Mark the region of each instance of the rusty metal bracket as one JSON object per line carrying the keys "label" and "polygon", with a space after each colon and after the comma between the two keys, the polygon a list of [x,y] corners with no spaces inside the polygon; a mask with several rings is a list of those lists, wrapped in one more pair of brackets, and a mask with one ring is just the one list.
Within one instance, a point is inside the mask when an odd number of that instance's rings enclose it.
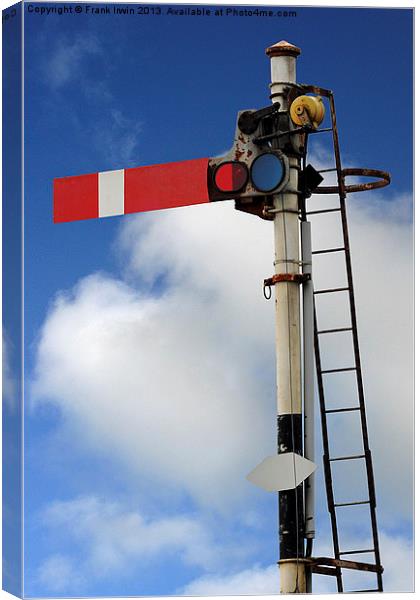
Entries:
{"label": "rusty metal bracket", "polygon": [[[263,295],[268,301],[271,297],[271,286],[281,282],[302,284],[310,279],[310,273],[282,273],[280,274],[276,274],[269,278],[264,279],[263,286]],[[269,288],[269,293],[266,292],[267,288]]]}
{"label": "rusty metal bracket", "polygon": [[317,558],[311,558],[309,568],[315,573],[330,575],[336,576],[336,568],[344,568],[368,572],[381,573],[383,572],[383,567],[374,564],[324,557]]}
{"label": "rusty metal bracket", "polygon": [[271,286],[277,283],[284,282],[291,282],[300,284],[305,282],[310,279],[310,274],[308,273],[301,274],[297,273],[293,274],[294,273],[283,273],[279,274],[276,274],[271,277],[264,280],[264,286]]}
{"label": "rusty metal bracket", "polygon": [[[374,169],[352,168],[348,168],[346,169],[342,169],[341,172],[343,187],[337,186],[319,186],[311,193],[318,194],[339,194],[342,190],[346,193],[362,192],[384,187],[390,184],[391,178],[389,173],[385,171]],[[368,177],[377,178],[377,181],[373,181],[364,183],[345,185],[344,179],[349,176]]]}

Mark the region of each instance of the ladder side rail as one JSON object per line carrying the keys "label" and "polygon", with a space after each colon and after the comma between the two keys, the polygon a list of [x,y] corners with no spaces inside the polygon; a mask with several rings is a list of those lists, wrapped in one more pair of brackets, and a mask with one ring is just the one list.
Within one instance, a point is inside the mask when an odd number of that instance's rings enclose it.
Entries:
{"label": "ladder side rail", "polygon": [[[315,361],[320,409],[321,425],[324,455],[323,460],[327,501],[330,515],[333,543],[333,547],[335,559],[340,560],[340,553],[337,521],[332,480],[329,445],[328,437],[327,420],[325,409],[325,400],[323,380],[320,352],[316,311],[316,304],[314,301],[314,339]],[[336,566],[337,592],[343,592],[343,588],[342,573],[340,568]]]}
{"label": "ladder side rail", "polygon": [[[375,559],[377,566],[381,565],[377,522],[376,515],[376,503],[373,468],[370,447],[369,449],[367,422],[359,345],[352,270],[347,216],[345,203],[346,197],[344,178],[342,174],[342,170],[337,128],[335,106],[332,92],[329,96],[335,159],[336,163],[340,203],[346,267],[349,292],[349,299],[352,329],[353,347],[355,360],[357,384],[360,408],[360,415],[364,450],[366,457],[366,464],[369,496],[371,501],[370,504],[370,511]],[[379,591],[383,590],[382,574],[378,571],[377,576]]]}

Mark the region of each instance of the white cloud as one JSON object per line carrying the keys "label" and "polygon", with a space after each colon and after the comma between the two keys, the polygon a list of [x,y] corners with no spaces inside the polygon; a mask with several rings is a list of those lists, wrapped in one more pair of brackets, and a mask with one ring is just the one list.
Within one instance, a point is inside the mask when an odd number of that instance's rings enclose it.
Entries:
{"label": "white cloud", "polygon": [[[182,594],[190,596],[253,595],[278,594],[280,583],[279,567],[275,565],[266,566],[254,565],[253,567],[225,575],[207,574],[192,581],[182,589]],[[380,536],[382,563],[385,567],[383,578],[384,591],[389,592],[412,592],[414,588],[413,575],[413,549],[410,541],[402,536],[393,536],[382,532]],[[347,569],[342,571],[345,591],[361,589],[373,589],[377,586],[376,575]],[[313,575],[313,593],[318,594],[337,593],[335,578],[321,575]],[[332,556],[331,543],[324,538],[316,541],[315,552],[314,556]],[[353,538],[353,547],[360,543],[360,539]],[[370,562],[371,558],[365,559],[360,556],[354,559]],[[370,540],[363,540],[364,545],[368,544]]]}
{"label": "white cloud", "polygon": [[37,580],[43,585],[45,589],[54,592],[62,592],[67,589],[70,583],[76,587],[83,581],[83,579],[80,574],[80,570],[75,566],[73,562],[69,557],[58,554],[55,554],[46,559],[39,568],[37,574]]}
{"label": "white cloud", "polygon": [[52,88],[56,90],[72,82],[76,79],[80,79],[83,72],[86,67],[86,61],[90,58],[100,55],[102,51],[100,43],[97,37],[92,34],[76,35],[72,38],[64,36],[58,39],[56,46],[51,49],[48,61],[44,68],[44,71],[48,82]]}
{"label": "white cloud", "polygon": [[207,575],[191,582],[182,590],[183,594],[189,596],[209,596],[232,595],[246,595],[277,594],[279,590],[279,569],[277,565],[271,565],[268,567],[255,566],[233,574],[223,576],[211,575]]}
{"label": "white cloud", "polygon": [[[411,518],[413,487],[414,434],[413,345],[414,339],[412,233],[411,223],[407,219],[411,204],[406,196],[385,205],[371,197],[365,205],[360,199],[351,211],[352,221],[357,237],[352,244],[355,267],[355,278],[357,297],[360,303],[360,337],[371,443],[374,455],[378,502],[384,517],[388,522],[401,512],[407,518]],[[404,490],[403,499],[397,490]]]}
{"label": "white cloud", "polygon": [[84,547],[88,549],[88,560],[95,571],[104,574],[109,570],[119,569],[127,562],[127,558],[151,558],[165,551],[181,554],[184,562],[205,567],[214,562],[210,552],[211,546],[208,533],[198,521],[190,517],[180,516],[150,520],[146,518],[137,510],[129,510],[118,502],[113,503],[91,496],[68,501],[55,501],[43,513],[43,522],[50,528],[59,528],[66,537],[70,535],[74,540],[84,542]]}
{"label": "white cloud", "polygon": [[[45,81],[51,90],[58,94],[60,101],[54,100],[54,111],[59,110],[61,115],[64,106],[75,102],[79,105],[81,95],[89,103],[93,103],[99,116],[94,122],[84,121],[83,113],[73,107],[67,110],[83,135],[87,136],[108,163],[109,168],[135,166],[138,162],[138,142],[142,127],[142,120],[122,113],[118,101],[119,91],[110,87],[108,73],[113,67],[107,59],[107,54],[101,41],[91,31],[73,35],[63,35],[58,37],[53,47],[49,49],[48,58],[40,67]],[[73,90],[73,94],[68,94],[69,90]]]}
{"label": "white cloud", "polygon": [[71,557],[59,551],[46,558],[37,569],[37,580],[48,590],[76,593],[78,589],[84,591],[89,582],[113,578],[117,572],[119,576],[150,568],[154,561],[166,558],[186,566],[198,567],[201,572],[222,570],[228,556],[235,564],[235,548],[226,541],[222,549],[210,527],[196,517],[179,515],[161,518],[149,518],[137,508],[133,510],[120,502],[113,502],[93,496],[84,496],[72,500],[52,502],[42,513],[39,522],[48,534],[53,533],[52,547],[71,544],[72,550]]}
{"label": "white cloud", "polygon": [[122,165],[126,168],[138,165],[138,147],[139,135],[142,130],[142,121],[130,118],[122,114],[121,111],[115,108],[110,108],[106,114],[106,120],[102,120],[99,124],[95,124],[94,131],[94,137],[96,145],[105,155],[110,164]]}
{"label": "white cloud", "polygon": [[[72,292],[58,297],[44,325],[38,350],[37,375],[34,390],[39,401],[47,397],[61,407],[68,423],[74,422],[86,429],[91,445],[114,452],[133,468],[150,478],[185,489],[200,503],[221,508],[232,504],[250,488],[244,477],[275,445],[268,435],[274,415],[267,384],[259,382],[257,374],[267,368],[264,333],[269,327],[272,307],[261,299],[259,275],[252,267],[254,260],[245,260],[238,281],[246,281],[252,272],[262,317],[255,320],[255,302],[238,291],[231,296],[238,269],[231,255],[226,261],[233,273],[224,273],[216,261],[208,270],[209,259],[200,271],[189,250],[173,246],[170,253],[180,256],[178,272],[171,270],[171,278],[181,277],[185,287],[175,281],[160,299],[140,294],[123,282],[98,274],[81,280]],[[153,242],[169,241],[174,226],[189,244],[188,233],[194,231],[193,219],[183,213],[174,224],[169,214],[163,215],[164,230],[151,232],[145,241],[151,252]],[[238,260],[246,255],[247,249],[231,236],[230,245]],[[204,239],[196,247],[195,258],[206,252]],[[260,232],[258,241],[267,242]],[[216,252],[217,235],[213,234]]]}
{"label": "white cloud", "polygon": [[[414,587],[413,577],[414,573],[413,566],[413,549],[411,541],[402,535],[391,534],[384,531],[379,531],[381,564],[384,566],[383,581],[384,592],[408,592],[413,591]],[[373,589],[377,587],[376,574],[368,573],[355,570],[343,569],[343,581],[345,591],[364,589]],[[372,543],[370,537],[361,537],[355,534],[355,523],[348,525],[345,531],[348,548],[370,548]],[[336,591],[336,579],[331,577],[318,575],[314,576],[313,587],[315,593],[326,593]],[[332,556],[331,542],[324,535],[316,542],[314,556]],[[342,557],[357,561],[373,563],[373,554],[347,556]]]}
{"label": "white cloud", "polygon": [[[413,347],[412,226],[409,219],[411,203],[409,198],[404,196],[391,202],[378,199],[375,194],[367,194],[360,198],[350,196],[348,201],[350,226],[350,235],[360,347],[371,446],[373,453],[379,509],[385,524],[401,517],[410,519],[412,510],[413,460]],[[357,454],[361,446],[360,427],[357,412],[330,417],[332,455]],[[324,368],[353,366],[354,360],[350,334],[335,334],[321,338],[321,349]],[[349,311],[345,293],[317,298],[320,328],[346,326],[349,322]],[[344,270],[344,256],[337,254],[332,256],[325,255],[315,259],[315,278],[317,288],[339,287],[346,284],[345,278],[338,274]],[[333,375],[325,376],[327,399],[331,406],[354,405],[356,388],[354,375]],[[342,246],[342,237],[338,233],[338,217],[330,216],[326,222],[327,228],[321,225],[321,218],[315,219],[314,248]],[[350,481],[348,475],[354,466],[341,464],[334,468]],[[403,499],[396,491],[405,490]]]}
{"label": "white cloud", "polygon": [[[47,318],[40,336],[34,392],[39,403],[47,398],[62,408],[65,424],[80,426],[97,452],[110,452],[142,476],[188,492],[199,504],[226,510],[252,490],[245,480],[247,472],[274,449],[274,377],[273,304],[262,300],[261,280],[272,273],[272,225],[234,210],[230,203],[165,211],[158,214],[127,217],[118,245],[126,255],[128,266],[125,281],[98,274],[82,279],[71,292],[59,294]],[[380,511],[397,522],[402,517],[410,518],[410,503],[402,507],[400,490],[410,487],[412,450],[411,339],[411,224],[404,218],[395,218],[404,212],[407,199],[391,202],[366,195],[363,200],[370,208],[349,199],[351,240],[365,384]],[[325,218],[314,233],[315,249],[339,242],[331,221]],[[344,344],[333,338],[325,356],[339,364],[346,359]],[[320,288],[331,283],[327,280],[338,276],[338,263],[314,273]],[[337,424],[333,436],[342,443],[354,440],[348,423]],[[336,382],[331,385],[332,396],[342,396],[347,387]],[[320,309],[320,317],[338,316],[338,309]]]}
{"label": "white cloud", "polygon": [[10,362],[11,344],[7,339],[3,330],[2,345],[2,395],[4,407],[13,412],[17,409],[18,397],[17,383],[13,374]]}
{"label": "white cloud", "polygon": [[411,542],[402,536],[395,536],[382,532],[380,535],[381,553],[383,562],[385,568],[383,577],[384,581],[384,589],[388,592],[414,592],[414,562],[413,547]]}

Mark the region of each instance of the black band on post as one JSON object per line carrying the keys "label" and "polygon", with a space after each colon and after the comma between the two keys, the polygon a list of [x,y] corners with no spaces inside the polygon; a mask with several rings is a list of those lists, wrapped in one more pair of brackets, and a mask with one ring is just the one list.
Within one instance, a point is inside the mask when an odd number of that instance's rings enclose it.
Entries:
{"label": "black band on post", "polygon": [[[304,514],[303,491],[303,484],[300,484],[296,489],[279,492],[279,528],[280,550],[280,559],[284,559],[300,557],[304,557]],[[293,452],[302,456],[302,414],[284,414],[277,417],[278,442],[278,454]]]}

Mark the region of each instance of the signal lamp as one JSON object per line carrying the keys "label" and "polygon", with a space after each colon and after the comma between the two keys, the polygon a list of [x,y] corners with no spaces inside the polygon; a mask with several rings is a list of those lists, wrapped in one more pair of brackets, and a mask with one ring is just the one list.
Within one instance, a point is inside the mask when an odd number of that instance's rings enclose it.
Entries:
{"label": "signal lamp", "polygon": [[237,161],[231,161],[220,164],[214,175],[214,182],[219,191],[224,192],[239,192],[246,184],[248,180],[248,171],[247,167],[244,163]]}
{"label": "signal lamp", "polygon": [[281,157],[275,153],[271,152],[260,154],[252,163],[250,171],[251,181],[255,189],[261,192],[269,193],[278,187],[284,178],[285,172],[285,168],[284,163]]}

